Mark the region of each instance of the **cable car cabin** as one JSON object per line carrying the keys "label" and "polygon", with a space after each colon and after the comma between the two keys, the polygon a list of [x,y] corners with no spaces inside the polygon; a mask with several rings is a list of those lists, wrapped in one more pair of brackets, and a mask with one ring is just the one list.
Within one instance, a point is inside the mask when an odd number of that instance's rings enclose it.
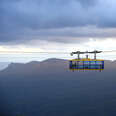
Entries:
{"label": "cable car cabin", "polygon": [[69,69],[73,71],[76,70],[97,70],[101,71],[104,70],[104,60],[95,59],[91,59],[87,58],[89,59],[74,59],[69,61]]}

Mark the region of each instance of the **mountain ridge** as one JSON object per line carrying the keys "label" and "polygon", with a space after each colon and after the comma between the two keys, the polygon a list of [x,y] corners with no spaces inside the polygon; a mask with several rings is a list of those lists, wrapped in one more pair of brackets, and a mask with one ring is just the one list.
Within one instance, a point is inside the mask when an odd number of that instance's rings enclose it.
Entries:
{"label": "mountain ridge", "polygon": [[[53,58],[51,59],[47,59],[43,61],[39,62],[41,61],[32,61],[28,63],[13,63],[9,64],[7,68],[1,71],[0,72],[0,77],[3,76],[10,76],[8,75],[14,76],[18,76],[16,75],[23,77],[21,76],[25,77],[27,76],[28,77],[42,77],[47,75],[48,74],[54,75],[59,74],[59,75],[61,74],[68,75],[68,74],[70,75],[72,71],[69,70],[69,64],[68,60],[60,59]],[[105,60],[105,68],[103,72],[104,73],[113,72],[111,71],[115,72],[116,66],[116,61],[111,61],[107,60],[106,62]],[[90,74],[100,72],[98,71],[76,71],[73,73],[78,75],[84,72],[87,74],[87,73]]]}

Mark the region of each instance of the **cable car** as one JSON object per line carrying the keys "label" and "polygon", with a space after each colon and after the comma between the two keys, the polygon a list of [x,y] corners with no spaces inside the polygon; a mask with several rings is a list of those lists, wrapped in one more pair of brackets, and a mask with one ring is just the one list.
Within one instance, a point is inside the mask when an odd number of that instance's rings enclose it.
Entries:
{"label": "cable car", "polygon": [[[97,70],[101,71],[104,70],[104,60],[98,59],[96,59],[96,55],[97,53],[101,53],[101,51],[86,52],[83,52],[78,51],[76,52],[72,52],[71,55],[76,54],[78,55],[78,58],[76,59],[69,60],[69,69],[73,71],[76,70]],[[89,54],[87,53],[94,53],[94,59],[92,59],[88,58],[88,55],[86,55],[86,58],[80,58],[80,54],[85,54],[85,53]]]}

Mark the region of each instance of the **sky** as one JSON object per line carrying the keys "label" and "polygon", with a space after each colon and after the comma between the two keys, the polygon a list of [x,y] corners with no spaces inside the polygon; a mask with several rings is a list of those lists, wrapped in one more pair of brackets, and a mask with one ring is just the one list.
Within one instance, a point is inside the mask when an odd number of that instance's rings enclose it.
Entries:
{"label": "sky", "polygon": [[[105,51],[110,50],[116,50],[116,14],[115,16],[116,8],[116,0],[0,0],[0,51],[38,51],[43,52],[47,51],[47,52],[51,51],[60,52],[70,52],[79,50],[84,51],[101,50]],[[17,62],[21,61],[40,60],[53,57],[62,58],[70,58],[70,55],[48,54],[34,54],[36,55],[30,54],[25,55],[23,54],[0,54],[1,61],[8,62],[14,61]],[[115,59],[114,53],[109,56],[101,55],[101,58],[111,59]]]}

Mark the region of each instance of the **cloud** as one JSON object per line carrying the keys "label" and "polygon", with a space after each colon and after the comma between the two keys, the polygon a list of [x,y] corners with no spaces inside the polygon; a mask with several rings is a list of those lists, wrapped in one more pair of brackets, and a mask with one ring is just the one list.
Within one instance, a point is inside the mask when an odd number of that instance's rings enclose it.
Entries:
{"label": "cloud", "polygon": [[89,6],[97,5],[95,4],[99,1],[97,0],[77,0],[77,2],[80,2],[82,6],[87,7],[91,7]]}
{"label": "cloud", "polygon": [[[80,38],[85,38],[84,41],[86,41],[86,38],[95,37],[99,38],[110,37],[116,37],[115,32],[116,22],[116,18],[115,14],[116,6],[115,8],[116,1],[114,0],[61,0],[11,0],[1,0],[0,3],[0,42],[24,41],[27,41],[31,39],[35,39],[52,41],[65,42],[69,42],[75,40],[72,38],[77,38],[80,42]],[[77,28],[77,30],[75,33],[75,28]],[[109,31],[109,30],[113,30],[114,31]]]}

